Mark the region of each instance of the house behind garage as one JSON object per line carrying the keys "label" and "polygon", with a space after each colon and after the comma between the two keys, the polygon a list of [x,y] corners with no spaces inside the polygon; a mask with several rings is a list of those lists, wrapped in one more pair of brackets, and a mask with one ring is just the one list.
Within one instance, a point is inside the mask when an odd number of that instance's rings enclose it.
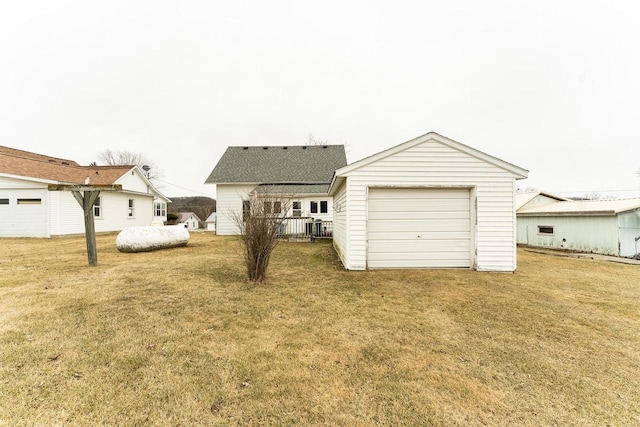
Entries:
{"label": "house behind garage", "polygon": [[529,171],[432,132],[336,170],[329,189],[329,194],[334,199],[334,246],[345,268],[352,270],[383,268],[467,268],[496,271],[514,271],[516,267],[516,249],[515,180],[526,178]]}

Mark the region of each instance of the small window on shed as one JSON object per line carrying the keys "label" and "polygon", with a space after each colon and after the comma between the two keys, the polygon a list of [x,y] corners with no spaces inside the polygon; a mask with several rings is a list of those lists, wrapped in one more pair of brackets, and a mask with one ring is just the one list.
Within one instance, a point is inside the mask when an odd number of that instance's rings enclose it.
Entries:
{"label": "small window on shed", "polygon": [[538,226],[538,234],[554,235],[554,227],[552,226]]}
{"label": "small window on shed", "polygon": [[0,205],[8,205],[9,203],[9,199],[7,198],[3,198],[1,199],[0,200]]}
{"label": "small window on shed", "polygon": [[21,199],[17,199],[17,204],[20,205],[40,205],[41,203],[41,199],[39,198],[25,198]]}

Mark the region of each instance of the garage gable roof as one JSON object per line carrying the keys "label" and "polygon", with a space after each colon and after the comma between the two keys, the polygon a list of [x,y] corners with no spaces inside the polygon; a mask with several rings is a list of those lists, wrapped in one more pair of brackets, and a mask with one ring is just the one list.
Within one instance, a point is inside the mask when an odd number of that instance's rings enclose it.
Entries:
{"label": "garage gable roof", "polygon": [[517,179],[523,179],[528,177],[528,170],[522,168],[475,149],[434,132],[430,132],[383,151],[360,160],[339,169],[335,173],[329,191],[333,191],[336,178],[344,176],[355,170],[422,143],[433,140],[477,158],[511,173]]}
{"label": "garage gable roof", "polygon": [[564,197],[547,192],[539,191],[532,191],[534,192],[518,193],[516,195],[516,210],[518,210],[538,196],[542,196],[557,200],[558,201],[569,201],[569,199]]}

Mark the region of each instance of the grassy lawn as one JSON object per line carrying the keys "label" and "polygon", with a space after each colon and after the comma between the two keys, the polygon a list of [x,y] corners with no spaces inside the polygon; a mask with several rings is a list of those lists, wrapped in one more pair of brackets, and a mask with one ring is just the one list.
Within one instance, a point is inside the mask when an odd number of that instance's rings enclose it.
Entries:
{"label": "grassy lawn", "polygon": [[0,248],[0,425],[274,425],[623,425],[640,425],[640,267],[583,259],[562,258],[519,251],[519,269],[513,274],[449,270],[346,272],[340,266],[329,244],[283,243],[275,250],[267,286],[246,283],[237,240],[195,232],[188,247],[140,254],[121,254],[115,250],[115,235],[98,237],[98,267],[88,268],[83,238],[40,240],[2,238]]}

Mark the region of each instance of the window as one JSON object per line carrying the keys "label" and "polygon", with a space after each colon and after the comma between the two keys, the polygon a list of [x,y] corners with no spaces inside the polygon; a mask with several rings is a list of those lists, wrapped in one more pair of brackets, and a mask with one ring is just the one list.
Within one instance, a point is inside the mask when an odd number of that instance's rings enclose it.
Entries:
{"label": "window", "polygon": [[271,213],[272,211],[272,204],[270,201],[266,201],[264,202],[263,203],[264,209],[264,213],[267,214]]}
{"label": "window", "polygon": [[[322,201],[318,202],[316,201],[311,201],[310,204],[310,212],[313,213],[319,213],[317,212],[324,213],[328,213],[328,202],[326,201]],[[318,204],[320,208],[319,212],[318,210]]]}
{"label": "window", "polygon": [[538,234],[554,235],[554,227],[552,226],[538,226]]}
{"label": "window", "polygon": [[128,202],[128,217],[132,218],[133,217],[134,217],[135,210],[134,209],[134,199],[129,199]]}
{"label": "window", "polygon": [[278,201],[274,201],[273,204],[273,212],[277,214],[283,213],[282,212],[282,202]]}
{"label": "window", "polygon": [[3,198],[4,199],[0,199],[0,205],[8,205],[9,203],[9,199]]}
{"label": "window", "polygon": [[299,201],[293,201],[292,204],[292,216],[295,217],[301,217],[302,212],[301,207],[302,207],[302,203]]}
{"label": "window", "polygon": [[97,197],[93,207],[94,211],[94,217],[101,217],[101,197]]}
{"label": "window", "polygon": [[155,202],[154,205],[154,216],[158,217],[162,217],[166,216],[166,204],[161,202]]}
{"label": "window", "polygon": [[27,198],[23,199],[17,199],[17,204],[20,205],[40,205],[41,203],[41,199],[37,198]]}

